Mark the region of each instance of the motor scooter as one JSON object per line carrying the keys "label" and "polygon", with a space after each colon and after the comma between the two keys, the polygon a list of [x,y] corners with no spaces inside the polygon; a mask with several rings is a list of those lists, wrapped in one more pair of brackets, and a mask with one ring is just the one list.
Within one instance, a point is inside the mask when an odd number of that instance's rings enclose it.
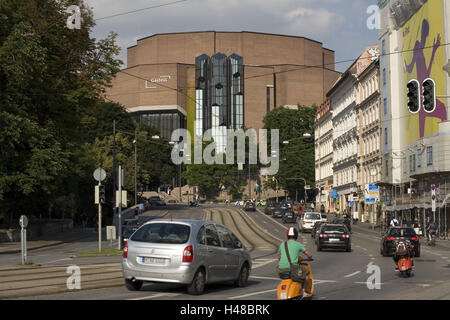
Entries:
{"label": "motor scooter", "polygon": [[[412,248],[410,243],[406,242],[407,243],[401,243],[401,242],[396,244],[396,251],[395,256],[396,254],[399,258],[397,261],[397,263],[395,271],[401,273],[399,274],[403,277],[410,277],[412,272],[414,269],[412,257],[411,258],[410,251],[414,249]],[[402,245],[406,247],[406,251],[402,252],[398,252]]]}
{"label": "motor scooter", "polygon": [[311,298],[313,294],[314,290],[313,277],[310,266],[303,261],[313,261],[313,259],[299,259],[299,265],[304,265],[309,272],[309,275],[305,278],[309,279],[310,288],[304,287],[304,283],[308,283],[306,280],[303,284],[298,282],[293,281],[290,277],[290,272],[279,274],[282,280],[279,284],[277,288],[277,300],[301,300]]}

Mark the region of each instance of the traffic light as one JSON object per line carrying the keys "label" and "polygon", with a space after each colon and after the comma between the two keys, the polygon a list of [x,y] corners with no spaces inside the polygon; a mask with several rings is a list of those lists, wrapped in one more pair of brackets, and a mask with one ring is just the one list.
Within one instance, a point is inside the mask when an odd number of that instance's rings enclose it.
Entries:
{"label": "traffic light", "polygon": [[423,83],[423,103],[424,109],[425,111],[430,113],[434,111],[435,107],[435,84],[433,80],[431,79],[425,79]]}
{"label": "traffic light", "polygon": [[408,103],[407,101],[408,108],[411,113],[416,113],[418,112],[420,108],[419,91],[419,83],[417,80],[413,79],[408,82],[407,87],[407,91]]}
{"label": "traffic light", "polygon": [[101,204],[105,204],[106,202],[105,186],[104,185],[100,185],[99,188],[99,203]]}

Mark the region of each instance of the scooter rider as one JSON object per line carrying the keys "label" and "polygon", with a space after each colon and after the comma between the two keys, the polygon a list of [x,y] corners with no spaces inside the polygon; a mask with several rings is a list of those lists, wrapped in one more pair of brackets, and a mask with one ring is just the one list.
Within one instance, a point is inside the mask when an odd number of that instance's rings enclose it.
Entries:
{"label": "scooter rider", "polygon": [[430,222],[427,227],[427,236],[429,241],[431,241],[432,237],[432,235],[435,235],[437,230],[437,228],[436,223],[432,222]]}
{"label": "scooter rider", "polygon": [[[299,256],[301,260],[301,253],[304,253],[309,259],[313,259],[311,253],[306,249],[304,245],[296,241],[298,237],[298,232],[295,227],[290,227],[287,231],[287,245],[292,264],[298,265]],[[286,254],[285,245],[284,241],[280,246],[278,252],[278,261],[279,259],[278,268],[278,273],[281,279],[281,273],[290,273],[290,264]],[[304,287],[308,289],[312,285],[308,283],[309,279],[306,277]]]}

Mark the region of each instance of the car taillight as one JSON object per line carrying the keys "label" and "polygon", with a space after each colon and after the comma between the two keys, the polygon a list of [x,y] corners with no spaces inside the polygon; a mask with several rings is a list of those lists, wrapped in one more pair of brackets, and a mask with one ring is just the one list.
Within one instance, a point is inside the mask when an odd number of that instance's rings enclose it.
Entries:
{"label": "car taillight", "polygon": [[321,238],[325,238],[328,236],[325,234],[320,234],[319,237]]}
{"label": "car taillight", "polygon": [[192,246],[188,246],[184,249],[183,254],[182,262],[185,262],[189,263],[193,262],[193,258],[194,256],[193,252],[193,248]]}
{"label": "car taillight", "polygon": [[412,237],[411,240],[414,241],[418,242],[419,240],[419,238],[417,237]]}
{"label": "car taillight", "polygon": [[281,290],[286,290],[286,285],[282,285],[281,288]]}
{"label": "car taillight", "polygon": [[305,220],[304,222],[303,220],[303,224],[306,224]]}
{"label": "car taillight", "polygon": [[123,258],[126,259],[127,259],[128,251],[128,243],[126,243],[123,249]]}
{"label": "car taillight", "polygon": [[343,234],[342,238],[343,236],[343,238],[347,238],[347,239],[351,237],[347,234]]}
{"label": "car taillight", "polygon": [[395,239],[394,237],[388,237],[387,236],[386,241],[391,241]]}

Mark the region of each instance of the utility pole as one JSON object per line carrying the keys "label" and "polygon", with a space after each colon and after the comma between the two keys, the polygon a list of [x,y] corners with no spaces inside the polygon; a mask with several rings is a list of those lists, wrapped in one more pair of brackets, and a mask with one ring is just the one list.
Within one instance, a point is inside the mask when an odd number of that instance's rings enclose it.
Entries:
{"label": "utility pole", "polygon": [[119,222],[118,231],[119,236],[118,237],[118,246],[120,251],[122,248],[122,215],[121,217],[122,209],[122,168],[119,164],[118,179],[119,190],[118,201],[118,218]]}
{"label": "utility pole", "polygon": [[98,249],[100,253],[102,249],[101,241],[102,242],[101,226],[102,224],[102,203],[100,194],[101,184],[101,179],[99,179],[98,186],[99,190],[99,194],[98,213]]}
{"label": "utility pole", "polygon": [[135,151],[135,160],[134,177],[134,181],[135,195],[135,199],[134,204],[137,205],[137,133],[135,128],[135,138],[133,142],[134,143]]}
{"label": "utility pole", "polygon": [[113,172],[112,176],[113,180],[113,193],[112,191],[113,197],[113,215],[115,214],[116,210],[116,186],[117,188],[116,181],[116,172],[117,174],[116,165],[116,131],[115,120],[113,120]]}
{"label": "utility pole", "polygon": [[248,184],[249,191],[249,200],[253,199],[251,197],[251,179],[250,164],[250,157],[249,159],[248,167],[249,169],[249,173],[248,171],[249,179],[248,177],[249,185]]}

